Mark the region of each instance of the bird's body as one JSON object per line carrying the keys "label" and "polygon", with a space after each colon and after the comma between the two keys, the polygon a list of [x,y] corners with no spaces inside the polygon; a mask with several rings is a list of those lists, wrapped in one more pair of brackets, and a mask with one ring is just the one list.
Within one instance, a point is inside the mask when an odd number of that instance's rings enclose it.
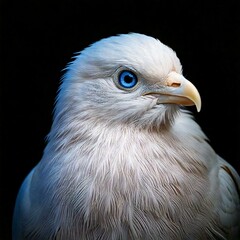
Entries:
{"label": "bird's body", "polygon": [[200,98],[194,86],[181,75],[181,65],[174,52],[156,39],[140,34],[126,34],[101,40],[83,51],[68,68],[58,96],[52,128],[48,137],[48,142],[42,159],[25,180],[19,193],[16,203],[13,226],[13,240],[29,239],[40,240],[47,239],[80,240],[155,239],[173,240],[204,239],[238,239],[240,206],[239,199],[239,176],[233,168],[216,154],[209,144],[205,135],[189,113],[177,105],[195,105],[200,109]]}

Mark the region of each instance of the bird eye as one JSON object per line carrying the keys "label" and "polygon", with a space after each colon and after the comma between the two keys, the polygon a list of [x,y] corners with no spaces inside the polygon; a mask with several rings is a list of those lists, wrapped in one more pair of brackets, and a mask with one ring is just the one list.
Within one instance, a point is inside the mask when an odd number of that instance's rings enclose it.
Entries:
{"label": "bird eye", "polygon": [[121,87],[129,89],[134,87],[138,82],[137,76],[135,74],[128,70],[125,70],[123,71],[119,74],[118,81]]}

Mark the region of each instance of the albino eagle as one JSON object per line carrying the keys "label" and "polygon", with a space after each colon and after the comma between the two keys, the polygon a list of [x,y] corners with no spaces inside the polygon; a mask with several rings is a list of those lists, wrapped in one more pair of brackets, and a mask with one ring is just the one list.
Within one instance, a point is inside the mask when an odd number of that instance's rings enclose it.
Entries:
{"label": "albino eagle", "polygon": [[80,52],[68,67],[61,84],[55,107],[53,123],[42,159],[23,182],[16,201],[13,223],[13,240],[29,239],[38,240],[58,239],[67,240],[117,240],[124,239],[145,240],[152,239],[173,240],[240,239],[240,207],[239,192],[240,180],[237,172],[211,148],[204,133],[188,111],[181,106],[196,105],[198,112],[202,106],[200,96],[194,85],[183,77],[180,61],[173,50],[156,39],[142,34],[132,33],[114,36],[100,40]]}

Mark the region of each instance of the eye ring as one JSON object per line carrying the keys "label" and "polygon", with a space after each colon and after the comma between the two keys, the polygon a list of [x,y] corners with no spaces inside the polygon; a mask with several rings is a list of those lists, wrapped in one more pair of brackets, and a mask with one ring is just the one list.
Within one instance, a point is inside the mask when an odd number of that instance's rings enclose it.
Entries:
{"label": "eye ring", "polygon": [[128,70],[123,70],[119,73],[118,78],[118,83],[120,86],[121,87],[125,89],[130,89],[134,88],[137,84],[138,83],[138,79],[137,77],[132,71]]}

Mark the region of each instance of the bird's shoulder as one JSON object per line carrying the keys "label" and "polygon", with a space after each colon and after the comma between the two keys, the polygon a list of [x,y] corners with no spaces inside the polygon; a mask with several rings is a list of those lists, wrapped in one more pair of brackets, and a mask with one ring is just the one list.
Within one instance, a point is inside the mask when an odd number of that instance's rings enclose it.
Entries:
{"label": "bird's shoulder", "polygon": [[219,191],[220,199],[218,208],[218,212],[222,226],[230,232],[230,236],[235,240],[234,236],[240,236],[240,178],[236,170],[229,163],[219,156],[218,157],[218,169]]}

